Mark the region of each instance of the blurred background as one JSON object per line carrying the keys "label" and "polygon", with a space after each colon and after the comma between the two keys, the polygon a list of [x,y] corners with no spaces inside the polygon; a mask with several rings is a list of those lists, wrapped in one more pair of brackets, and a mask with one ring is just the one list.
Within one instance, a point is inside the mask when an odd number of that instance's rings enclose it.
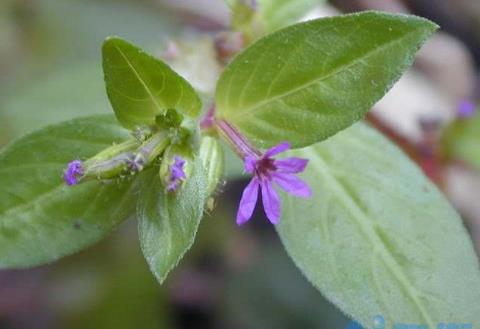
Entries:
{"label": "blurred background", "polygon": [[[273,229],[259,212],[248,225],[238,229],[234,222],[234,215],[245,181],[241,176],[241,164],[229,153],[226,161],[231,165],[216,201],[218,207],[205,215],[195,245],[162,286],[157,284],[142,257],[138,243],[135,220],[128,221],[101,243],[56,263],[28,270],[0,271],[0,329],[43,328],[239,328],[300,328],[331,329],[358,328],[323,298],[302,276],[285,253]],[[226,61],[244,46],[245,41],[240,34],[230,32],[231,21],[229,10],[222,0],[0,0],[0,147],[17,137],[48,124],[80,116],[111,112],[103,84],[100,51],[102,41],[109,35],[119,35],[165,59],[207,97],[214,89],[216,79]],[[369,9],[416,14],[435,20],[443,29],[420,51],[415,65],[374,109],[367,119],[407,152],[445,193],[462,215],[479,252],[480,246],[480,118],[476,105],[479,98],[480,30],[480,0],[337,0],[328,2],[317,0],[295,18],[299,20]]]}

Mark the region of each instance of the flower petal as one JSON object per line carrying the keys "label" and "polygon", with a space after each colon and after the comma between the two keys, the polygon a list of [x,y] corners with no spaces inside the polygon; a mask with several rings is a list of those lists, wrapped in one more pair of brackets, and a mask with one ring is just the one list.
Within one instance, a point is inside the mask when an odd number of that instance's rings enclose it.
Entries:
{"label": "flower petal", "polygon": [[75,185],[79,183],[79,179],[84,173],[83,163],[79,160],[73,160],[68,164],[67,168],[64,172],[64,176],[63,177],[66,184],[70,186]]}
{"label": "flower petal", "polygon": [[174,180],[172,181],[168,184],[167,189],[168,192],[172,192],[176,190],[178,188],[180,181],[181,180]]}
{"label": "flower petal", "polygon": [[272,175],[274,182],[278,184],[282,189],[291,194],[299,197],[308,198],[312,196],[312,192],[309,186],[303,181],[294,175],[293,174],[289,174],[274,172]]}
{"label": "flower petal", "polygon": [[280,199],[278,194],[273,187],[271,181],[264,180],[259,183],[261,184],[262,200],[265,213],[267,217],[272,224],[277,224],[280,219],[281,210]]}
{"label": "flower petal", "polygon": [[244,165],[245,171],[249,173],[253,173],[254,172],[257,160],[255,157],[251,156],[247,156],[244,161]]}
{"label": "flower petal", "polygon": [[171,167],[171,178],[172,180],[181,179],[185,179],[186,177],[184,170],[185,160],[182,158],[178,156],[175,156],[174,162]]}
{"label": "flower petal", "polygon": [[264,156],[265,157],[271,157],[283,152],[284,152],[290,149],[290,144],[287,142],[281,142],[281,143],[265,151]]}
{"label": "flower petal", "polygon": [[251,217],[255,208],[258,197],[259,182],[257,178],[254,176],[243,192],[241,200],[238,209],[236,221],[238,225],[241,225],[248,221]]}
{"label": "flower petal", "polygon": [[296,173],[303,172],[305,169],[307,165],[309,160],[307,159],[299,158],[295,157],[292,157],[283,159],[277,160],[275,160],[274,163],[275,167],[281,172],[288,173]]}

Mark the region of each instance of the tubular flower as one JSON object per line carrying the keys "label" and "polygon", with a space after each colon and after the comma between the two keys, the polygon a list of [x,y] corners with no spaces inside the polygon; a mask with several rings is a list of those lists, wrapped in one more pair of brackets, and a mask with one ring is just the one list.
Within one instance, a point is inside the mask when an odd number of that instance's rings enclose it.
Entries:
{"label": "tubular flower", "polygon": [[185,161],[182,157],[178,156],[175,156],[174,161],[170,169],[170,173],[169,182],[167,186],[167,190],[170,192],[175,191],[178,187],[182,180],[186,179],[186,176],[184,170]]}
{"label": "tubular flower", "polygon": [[312,193],[308,185],[303,181],[294,175],[305,170],[308,163],[307,159],[292,157],[277,160],[271,157],[286,151],[291,148],[288,142],[283,142],[269,149],[264,154],[258,155],[247,155],[244,160],[245,171],[254,175],[243,192],[238,211],[236,220],[238,225],[242,225],[250,219],[252,215],[258,199],[259,190],[261,190],[263,207],[267,217],[272,224],[278,224],[281,213],[281,207],[279,195],[273,187],[274,183],[287,192],[293,195],[300,197],[307,198],[311,197]]}

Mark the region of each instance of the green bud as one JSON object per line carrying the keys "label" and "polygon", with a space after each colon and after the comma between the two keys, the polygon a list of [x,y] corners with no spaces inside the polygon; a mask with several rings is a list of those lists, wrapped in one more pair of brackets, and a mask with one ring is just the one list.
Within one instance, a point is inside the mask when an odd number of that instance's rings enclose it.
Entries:
{"label": "green bud", "polygon": [[103,150],[91,158],[85,161],[85,165],[97,163],[104,161],[109,160],[121,154],[126,152],[130,152],[136,149],[140,144],[139,142],[133,139],[131,139],[122,143],[116,144]]}
{"label": "green bud", "polygon": [[84,169],[84,174],[81,180],[84,181],[91,179],[112,179],[120,176],[127,170],[129,162],[133,159],[133,150],[138,147],[139,143],[135,140],[129,140],[124,142],[107,148],[91,158],[85,161],[83,165]]}
{"label": "green bud", "polygon": [[143,143],[141,145],[135,152],[133,159],[131,163],[131,169],[134,171],[141,171],[145,167],[153,163],[163,152],[170,142],[169,135],[167,131],[160,131],[153,135]]}
{"label": "green bud", "polygon": [[130,163],[134,157],[134,154],[131,152],[126,152],[117,155],[107,160],[101,161],[92,161],[88,160],[85,164],[85,173],[84,178],[86,179],[90,178],[103,179],[111,179],[119,177],[127,171]]}
{"label": "green bud", "polygon": [[[193,153],[188,140],[184,140],[183,143],[177,144],[171,144],[166,150],[163,157],[159,173],[161,180],[169,191],[177,190],[176,189],[182,181],[186,179],[190,176],[192,169]],[[177,170],[172,170],[175,165]]]}
{"label": "green bud", "polygon": [[201,140],[199,156],[206,171],[207,175],[207,191],[210,196],[216,189],[223,175],[224,165],[224,157],[223,150],[217,139],[209,136],[204,136]]}
{"label": "green bud", "polygon": [[137,143],[142,143],[148,139],[154,132],[154,130],[152,127],[144,126],[138,126],[140,127],[136,127],[132,132],[132,136],[139,142]]}
{"label": "green bud", "polygon": [[168,109],[166,113],[164,115],[160,115],[156,116],[156,125],[162,129],[176,128],[180,127],[181,124],[183,120],[183,116],[174,109]]}

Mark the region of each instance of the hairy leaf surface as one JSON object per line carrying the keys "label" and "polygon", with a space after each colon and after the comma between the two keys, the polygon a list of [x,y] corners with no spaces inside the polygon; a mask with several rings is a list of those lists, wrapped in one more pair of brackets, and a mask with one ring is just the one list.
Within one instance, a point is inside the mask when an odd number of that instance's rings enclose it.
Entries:
{"label": "hairy leaf surface", "polygon": [[157,173],[150,177],[145,177],[141,192],[142,198],[138,201],[137,214],[139,222],[139,233],[142,250],[152,272],[160,283],[164,281],[167,275],[178,263],[194,242],[195,236],[202,217],[205,203],[208,196],[206,176],[201,162],[197,159],[193,164],[193,168],[190,176],[176,192],[167,192]]}
{"label": "hairy leaf surface", "polygon": [[413,61],[415,53],[424,41],[436,30],[437,26],[428,20],[413,16],[397,15],[375,12],[366,12],[356,14],[320,19],[294,25],[273,33],[259,40],[234,59],[219,78],[216,94],[217,116],[232,123],[259,146],[267,148],[287,139],[294,147],[306,146],[327,138],[357,121],[383,96]]}
{"label": "hairy leaf surface", "polygon": [[325,142],[291,153],[311,160],[303,176],[313,189],[313,200],[304,200],[288,196],[284,197],[284,214],[278,227],[279,234],[290,256],[305,275],[324,295],[346,313],[362,323],[367,328],[372,328],[375,315],[382,315],[386,321],[386,328],[391,328],[394,323],[423,324],[435,329],[438,323],[472,323],[474,328],[480,325],[480,276],[478,260],[469,237],[458,215],[439,191],[404,154],[379,134],[366,126],[359,124],[348,129]]}
{"label": "hairy leaf surface", "polygon": [[131,181],[103,183],[92,181],[70,187],[66,185],[62,178],[62,174],[68,162],[75,159],[85,159],[116,142],[120,142],[128,137],[128,132],[119,126],[113,116],[93,116],[53,125],[28,135],[16,141],[4,149],[0,154],[0,268],[25,267],[37,265],[52,261],[91,245],[103,237],[122,221],[133,213],[135,201],[134,185]]}

